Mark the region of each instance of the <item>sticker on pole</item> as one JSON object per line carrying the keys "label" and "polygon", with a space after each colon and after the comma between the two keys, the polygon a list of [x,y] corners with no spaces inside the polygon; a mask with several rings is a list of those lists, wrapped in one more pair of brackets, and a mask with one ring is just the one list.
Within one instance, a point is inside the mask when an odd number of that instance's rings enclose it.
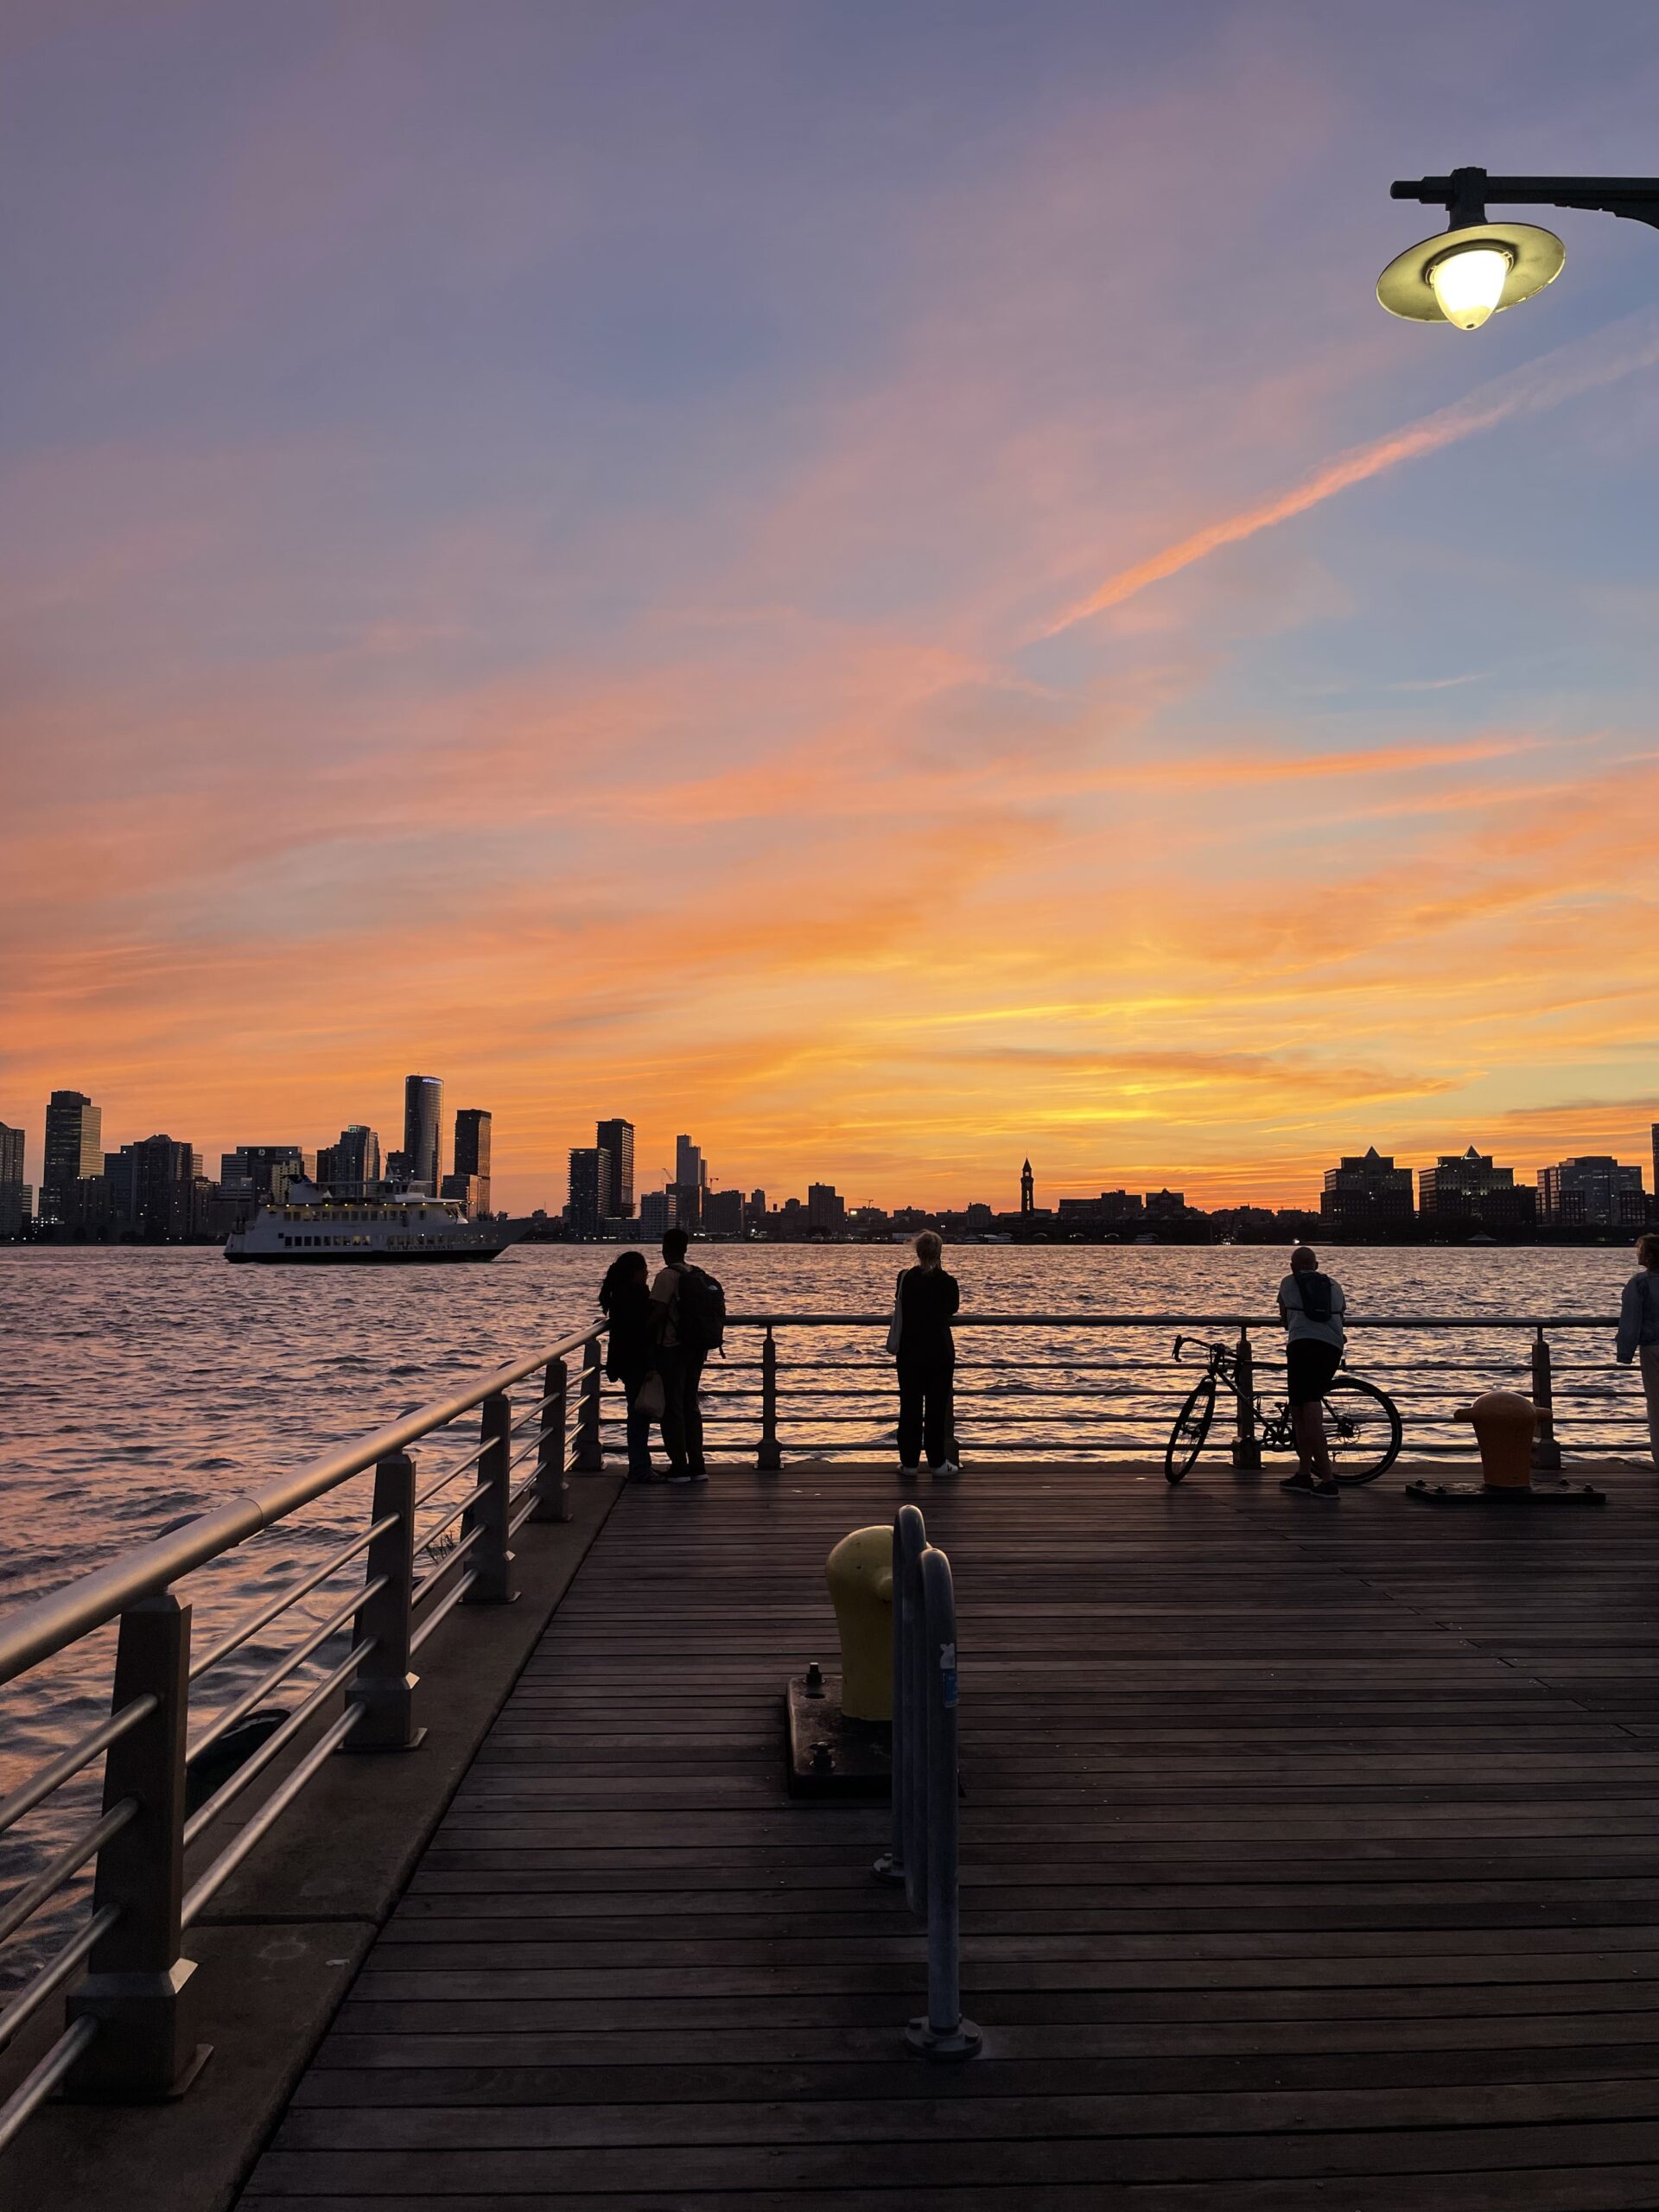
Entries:
{"label": "sticker on pole", "polygon": [[939,1650],[939,1666],[942,1680],[942,1695],[944,1706],[948,1708],[956,1707],[958,1701],[957,1660],[957,1647],[953,1642],[941,1644]]}

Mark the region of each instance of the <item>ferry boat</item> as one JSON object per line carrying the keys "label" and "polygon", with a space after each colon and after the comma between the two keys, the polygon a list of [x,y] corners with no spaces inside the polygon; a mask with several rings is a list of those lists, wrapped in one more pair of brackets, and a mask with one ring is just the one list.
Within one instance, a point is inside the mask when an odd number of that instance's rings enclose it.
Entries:
{"label": "ferry boat", "polygon": [[321,1187],[290,1183],[283,1203],[263,1205],[249,1226],[229,1235],[224,1254],[229,1262],[318,1264],[392,1264],[492,1260],[528,1233],[529,1219],[470,1221],[459,1202],[395,1192],[361,1198],[335,1198]]}

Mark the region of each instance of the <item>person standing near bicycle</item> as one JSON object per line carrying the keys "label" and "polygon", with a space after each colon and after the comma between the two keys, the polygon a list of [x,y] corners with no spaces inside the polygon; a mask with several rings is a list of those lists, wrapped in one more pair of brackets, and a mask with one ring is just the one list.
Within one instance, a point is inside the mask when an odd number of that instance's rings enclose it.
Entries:
{"label": "person standing near bicycle", "polygon": [[1291,1420],[1300,1464],[1295,1474],[1281,1482],[1281,1488],[1294,1494],[1334,1500],[1341,1495],[1332,1471],[1325,1432],[1323,1399],[1341,1363],[1346,1338],[1341,1321],[1346,1301],[1339,1284],[1319,1270],[1316,1254],[1309,1248],[1299,1245],[1291,1255],[1291,1273],[1282,1281],[1278,1295],[1279,1312],[1287,1327],[1287,1369]]}

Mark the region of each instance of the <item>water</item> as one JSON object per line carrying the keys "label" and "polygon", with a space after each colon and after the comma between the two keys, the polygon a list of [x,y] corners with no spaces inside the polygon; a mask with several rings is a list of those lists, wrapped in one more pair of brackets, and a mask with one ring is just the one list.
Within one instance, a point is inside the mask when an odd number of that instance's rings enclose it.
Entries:
{"label": "water", "polygon": [[[487,1267],[363,1270],[232,1268],[213,1249],[0,1248],[0,1486],[8,1514],[0,1609],[46,1592],[231,1492],[264,1486],[329,1449],[452,1389],[464,1379],[588,1324],[607,1255],[594,1248],[520,1247]],[[1159,1448],[1184,1383],[1168,1363],[1168,1332],[1061,1333],[1040,1327],[962,1334],[960,1432],[970,1459],[1020,1441],[1082,1457],[1111,1445]],[[986,1247],[952,1253],[970,1313],[1111,1314],[1270,1311],[1284,1255],[1258,1248]],[[1484,1249],[1343,1252],[1334,1263],[1356,1313],[1611,1314],[1632,1262],[1624,1251]],[[892,1374],[870,1332],[780,1332],[785,1455],[827,1446],[871,1452],[892,1448]],[[1463,1338],[1359,1332],[1350,1349],[1355,1363],[1395,1391],[1407,1418],[1407,1448],[1451,1442],[1450,1409],[1483,1383],[1525,1388],[1526,1339],[1511,1332]],[[828,1314],[885,1312],[905,1253],[889,1247],[729,1247],[706,1253],[734,1311]],[[367,1477],[188,1580],[197,1649],[365,1525]],[[111,1630],[0,1692],[0,1793],[107,1710]],[[1561,1427],[1568,1447],[1598,1439],[1636,1451],[1643,1440],[1637,1387],[1599,1334],[1556,1339]],[[312,1623],[338,1608],[360,1562],[271,1626],[200,1685],[201,1713],[247,1687]],[[0,1892],[12,1888],[71,1835],[97,1800],[91,1773],[0,1840]],[[711,1436],[717,1450],[752,1454],[760,1421],[755,1338],[733,1338],[731,1363],[714,1369]],[[13,1955],[29,1961],[79,1906],[70,1895]],[[289,1706],[346,1649],[333,1642],[276,1698]],[[470,1448],[459,1433],[425,1452],[424,1478]]]}

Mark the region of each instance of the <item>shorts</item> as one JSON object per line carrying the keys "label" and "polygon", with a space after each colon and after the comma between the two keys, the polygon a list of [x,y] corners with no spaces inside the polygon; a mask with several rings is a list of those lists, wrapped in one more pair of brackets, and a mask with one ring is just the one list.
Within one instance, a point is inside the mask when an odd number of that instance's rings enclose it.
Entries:
{"label": "shorts", "polygon": [[1338,1371],[1342,1357],[1342,1348],[1319,1340],[1308,1338],[1290,1343],[1286,1350],[1289,1402],[1294,1408],[1320,1401]]}

